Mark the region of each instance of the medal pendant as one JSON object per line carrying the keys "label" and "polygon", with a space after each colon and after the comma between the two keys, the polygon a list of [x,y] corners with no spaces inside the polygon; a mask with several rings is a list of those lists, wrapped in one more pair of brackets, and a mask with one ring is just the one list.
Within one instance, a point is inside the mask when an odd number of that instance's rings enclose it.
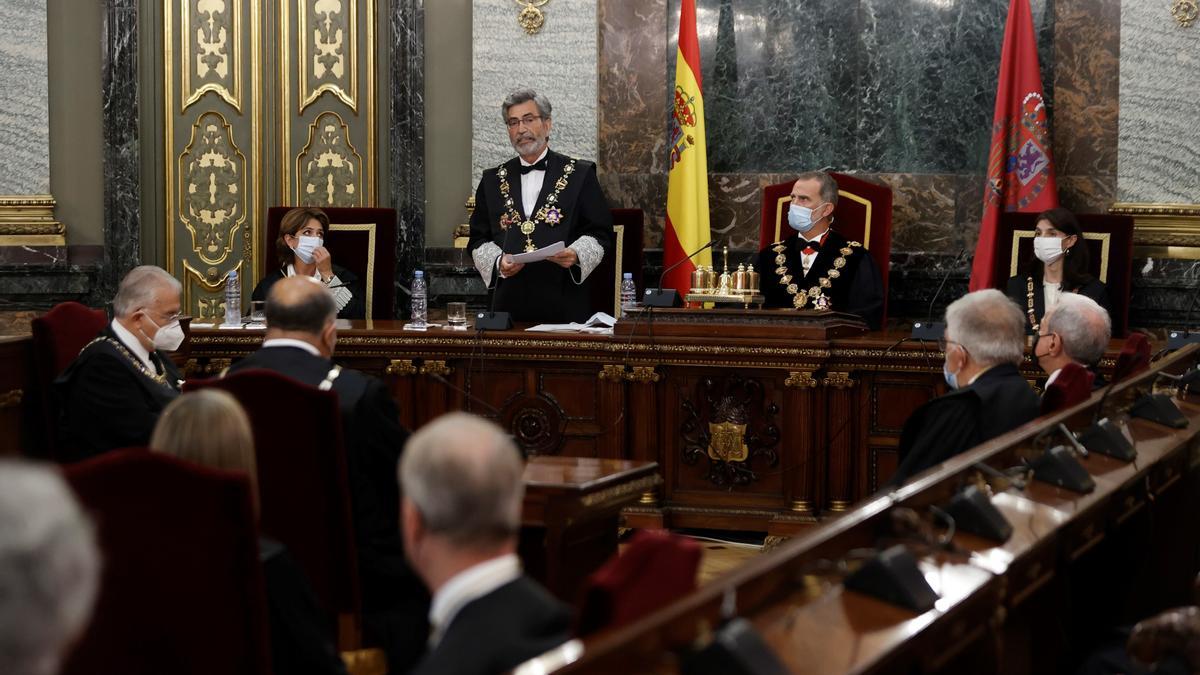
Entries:
{"label": "medal pendant", "polygon": [[537,247],[531,239],[527,238],[526,244],[523,251],[527,253],[537,251]]}
{"label": "medal pendant", "polygon": [[532,234],[535,228],[534,222],[530,220],[527,220],[521,223],[520,228],[521,233],[527,236],[527,239]]}

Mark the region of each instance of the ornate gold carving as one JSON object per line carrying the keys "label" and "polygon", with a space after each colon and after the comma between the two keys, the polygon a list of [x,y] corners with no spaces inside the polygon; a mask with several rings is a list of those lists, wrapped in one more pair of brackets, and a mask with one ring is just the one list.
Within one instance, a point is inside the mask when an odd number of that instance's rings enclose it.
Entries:
{"label": "ornate gold carving", "polygon": [[518,23],[525,32],[529,35],[534,35],[540,31],[545,22],[545,17],[544,13],[540,8],[547,4],[550,0],[516,0],[517,4],[523,7],[517,18]]}
{"label": "ornate gold carving", "polygon": [[204,372],[211,375],[215,375],[223,372],[232,365],[232,359],[228,358],[211,358],[204,368]]}
{"label": "ornate gold carving", "polygon": [[22,402],[24,391],[18,388],[0,394],[0,410],[9,408],[16,407]]}
{"label": "ornate gold carving", "polygon": [[844,500],[832,500],[830,503],[830,511],[839,513],[844,512],[849,508],[851,502]]}
{"label": "ornate gold carving", "polygon": [[1175,0],[1170,11],[1172,16],[1182,28],[1189,28],[1194,21],[1200,16],[1200,5],[1198,5],[1197,0]]}
{"label": "ornate gold carving", "polygon": [[411,359],[404,360],[391,360],[385,370],[385,374],[396,376],[411,376],[417,374],[418,370]]}
{"label": "ornate gold carving", "polygon": [[801,388],[814,388],[819,384],[814,377],[814,371],[809,371],[791,371],[786,379],[784,383],[786,387]]}
{"label": "ornate gold carving", "polygon": [[[330,92],[352,110],[357,112],[358,71],[357,66],[357,0],[298,0],[297,9],[300,39],[298,43],[299,53],[299,114],[326,92]],[[374,21],[372,14],[367,22]]]}
{"label": "ornate gold carving", "polygon": [[617,382],[622,381],[625,377],[625,367],[621,365],[606,364],[601,367],[598,377],[600,380]]}
{"label": "ornate gold carving", "polygon": [[743,462],[749,457],[749,449],[745,442],[746,424],[737,424],[729,421],[720,423],[709,422],[710,441],[707,451],[711,459],[727,462]]}
{"label": "ornate gold carving", "polygon": [[54,215],[55,199],[49,195],[12,196],[0,196],[0,246],[66,246],[65,226],[56,220]]}
{"label": "ornate gold carving", "polygon": [[651,489],[643,492],[638,501],[638,504],[646,506],[656,506],[658,503],[657,493],[655,489]]}
{"label": "ornate gold carving", "polygon": [[837,389],[848,389],[855,386],[855,382],[850,376],[850,372],[838,371],[827,372],[821,383],[825,386]]}
{"label": "ornate gold carving", "polygon": [[761,553],[767,553],[772,551],[777,548],[782,544],[791,538],[777,535],[769,535],[765,537],[761,550]]}
{"label": "ornate gold carving", "polygon": [[[228,273],[217,278],[214,270],[209,270],[209,274],[204,274],[192,267],[185,258],[181,263],[184,270],[183,291],[183,307],[194,316],[198,322],[223,322],[225,310],[224,288],[228,278]],[[239,260],[233,269],[238,271],[239,277],[243,277],[244,260]],[[260,343],[262,338],[258,336],[256,340]]]}
{"label": "ornate gold carving", "polygon": [[604,505],[609,505],[623,501],[631,495],[642,493],[657,486],[661,481],[659,476],[655,474],[585,495],[581,499],[582,506],[589,507]]}
{"label": "ornate gold carving", "polygon": [[806,500],[802,499],[793,500],[789,508],[791,511],[805,513],[812,511],[811,504]]}
{"label": "ornate gold carving", "polygon": [[1134,239],[1136,257],[1144,255],[1167,258],[1200,259],[1200,208],[1198,204],[1142,203],[1118,202],[1109,207],[1109,214],[1131,216],[1135,219]]}
{"label": "ornate gold carving", "polygon": [[297,184],[297,202],[302,205],[326,207],[362,207],[361,174],[362,159],[350,142],[349,128],[336,112],[326,112],[319,115],[309,127],[308,141],[296,158]]}
{"label": "ornate gold carving", "polygon": [[241,69],[235,58],[241,46],[241,0],[187,0],[181,14],[182,57],[181,72],[182,84],[180,93],[182,101],[181,112],[195,103],[207,92],[214,92],[240,113],[241,109],[242,85]]}
{"label": "ornate gold carving", "polygon": [[453,368],[448,366],[445,360],[425,360],[419,369],[420,374],[425,375],[436,375],[444,377],[448,376],[453,372]]}
{"label": "ornate gold carving", "polygon": [[226,261],[234,246],[236,232],[246,219],[246,158],[236,146],[231,126],[219,112],[201,113],[193,125],[190,141],[179,157],[178,197],[180,208],[179,217],[191,235],[191,248],[205,264],[218,265]]}
{"label": "ornate gold carving", "polygon": [[645,384],[650,383],[658,383],[661,379],[661,374],[657,373],[653,366],[635,366],[623,376],[629,381]]}

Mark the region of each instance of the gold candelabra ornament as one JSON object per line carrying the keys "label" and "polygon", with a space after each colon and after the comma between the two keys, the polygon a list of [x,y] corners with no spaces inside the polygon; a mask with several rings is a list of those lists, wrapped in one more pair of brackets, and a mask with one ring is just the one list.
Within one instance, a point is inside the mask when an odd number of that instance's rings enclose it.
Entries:
{"label": "gold candelabra ornament", "polygon": [[550,0],[515,0],[516,3],[522,7],[517,19],[518,23],[525,31],[529,35],[533,35],[539,32],[545,23],[545,16],[541,8],[547,4]]}
{"label": "gold candelabra ornament", "polygon": [[1200,4],[1195,0],[1174,0],[1170,11],[1175,20],[1184,28],[1188,28],[1200,15]]}

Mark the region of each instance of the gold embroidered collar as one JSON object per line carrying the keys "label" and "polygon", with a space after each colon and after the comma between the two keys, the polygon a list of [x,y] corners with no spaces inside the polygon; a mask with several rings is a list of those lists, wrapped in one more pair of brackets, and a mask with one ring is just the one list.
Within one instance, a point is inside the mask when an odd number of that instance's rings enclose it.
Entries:
{"label": "gold embroidered collar", "polygon": [[1027,313],[1030,324],[1034,332],[1040,331],[1040,324],[1036,317],[1034,294],[1034,281],[1032,276],[1027,276]]}
{"label": "gold embroidered collar", "polygon": [[803,309],[811,302],[813,310],[832,310],[832,299],[824,293],[841,274],[841,270],[847,263],[846,258],[853,253],[856,248],[862,248],[858,241],[852,241],[838,250],[839,256],[833,262],[832,267],[825,276],[819,278],[817,284],[802,293],[787,268],[786,247],[785,242],[778,242],[771,248],[775,253],[776,273],[779,277],[779,283],[786,287],[788,294],[793,296],[793,306],[797,309]]}
{"label": "gold embroidered collar", "polygon": [[119,340],[106,336],[101,336],[94,339],[84,347],[81,353],[94,344],[101,342],[108,342],[123,356],[143,375],[149,379],[163,386],[178,390],[182,381],[172,384],[167,378],[166,368],[164,366],[164,373],[160,375],[147,368],[144,362],[135,355]]}
{"label": "gold embroidered collar", "polygon": [[560,208],[559,197],[568,185],[568,179],[574,173],[576,160],[571,158],[563,169],[563,175],[559,177],[554,186],[554,192],[548,195],[544,204],[531,219],[523,219],[515,208],[515,203],[510,193],[507,168],[502,164],[498,169],[497,174],[500,180],[500,188],[506,212],[500,217],[500,228],[505,231],[511,225],[519,225],[520,230],[526,237],[525,252],[531,252],[537,249],[531,237],[538,224],[544,223],[553,228],[563,220],[564,215]]}

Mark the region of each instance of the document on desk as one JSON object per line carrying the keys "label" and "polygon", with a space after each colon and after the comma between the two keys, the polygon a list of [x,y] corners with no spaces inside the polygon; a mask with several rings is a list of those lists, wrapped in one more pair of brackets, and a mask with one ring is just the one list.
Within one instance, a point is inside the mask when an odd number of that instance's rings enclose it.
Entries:
{"label": "document on desk", "polygon": [[584,323],[550,324],[538,324],[526,330],[532,332],[575,332],[593,334],[602,334],[611,335],[616,322],[615,318],[603,312],[597,312]]}
{"label": "document on desk", "polygon": [[529,263],[544,260],[557,254],[566,248],[563,241],[559,241],[531,252],[510,255],[512,263]]}

